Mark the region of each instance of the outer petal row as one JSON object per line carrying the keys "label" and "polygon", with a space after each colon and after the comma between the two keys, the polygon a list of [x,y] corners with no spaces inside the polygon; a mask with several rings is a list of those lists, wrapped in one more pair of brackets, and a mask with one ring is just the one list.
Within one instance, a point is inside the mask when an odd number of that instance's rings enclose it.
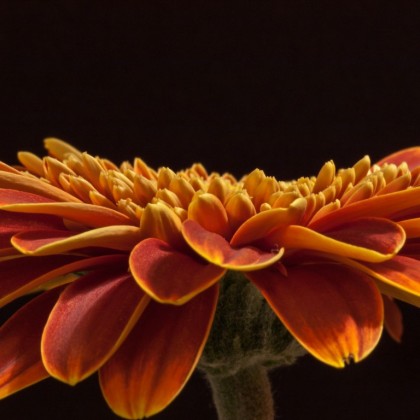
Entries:
{"label": "outer petal row", "polygon": [[218,296],[218,285],[215,285],[192,300],[181,306],[163,305],[151,301],[137,324],[120,348],[100,371],[100,382],[103,393],[108,403],[114,412],[125,418],[138,419],[155,414],[165,408],[180,392],[194,370],[201,354],[212,324]]}
{"label": "outer petal row", "polygon": [[134,277],[141,287],[145,291],[156,300],[163,303],[183,304],[199,293],[216,283],[225,273],[225,269],[209,264],[204,261],[176,250],[165,242],[155,238],[148,238],[137,245],[132,251],[129,259],[130,269]]}
{"label": "outer petal row", "polygon": [[382,298],[372,279],[347,267],[336,264],[317,264],[303,266],[289,267],[287,278],[274,268],[248,273],[246,274],[260,290],[278,317],[301,344],[314,356],[322,361],[335,367],[343,367],[352,360],[357,362],[367,356],[376,345],[381,335],[384,315]]}

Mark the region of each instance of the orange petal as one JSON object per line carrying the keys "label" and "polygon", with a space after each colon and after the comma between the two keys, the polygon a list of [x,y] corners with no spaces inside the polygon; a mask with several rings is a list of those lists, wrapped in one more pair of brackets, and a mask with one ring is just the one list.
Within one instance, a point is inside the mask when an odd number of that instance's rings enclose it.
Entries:
{"label": "orange petal", "polygon": [[371,217],[400,218],[406,214],[419,213],[420,205],[420,188],[411,188],[406,190],[383,195],[375,196],[371,198],[350,204],[313,221],[308,226],[315,230],[320,231],[330,230],[342,224],[348,223],[359,218],[366,217]]}
{"label": "orange petal", "polygon": [[409,219],[398,222],[399,225],[403,228],[406,233],[407,237],[407,239],[412,238],[420,238],[420,218],[415,218],[413,219]]}
{"label": "orange petal", "polygon": [[61,290],[57,289],[44,293],[32,300],[20,309],[0,327],[0,399],[8,396],[47,377],[48,374],[44,367],[41,359],[40,348],[41,335],[49,314],[57,299]]}
{"label": "orange petal", "polygon": [[64,290],[51,313],[43,333],[41,345],[42,358],[46,369],[52,376],[70,384],[74,384],[84,379],[103,365],[122,343],[137,321],[149,301],[130,275],[122,269],[96,270],[78,279]]}
{"label": "orange petal", "polygon": [[400,250],[404,243],[405,239],[405,233],[397,224],[385,219],[373,218],[360,219],[346,225],[342,225],[335,230],[329,232],[324,235],[302,226],[291,226],[285,229],[279,230],[270,235],[267,239],[270,243],[277,243],[278,245],[287,249],[297,249],[310,250],[372,262],[379,262],[387,260]]}
{"label": "orange petal", "polygon": [[418,166],[420,166],[420,147],[417,146],[413,147],[407,148],[396,152],[380,160],[376,165],[382,165],[385,163],[393,163],[399,165],[404,162],[406,162],[411,170],[412,170]]}
{"label": "orange petal", "polygon": [[227,213],[222,203],[217,196],[209,193],[197,193],[193,198],[188,208],[188,218],[197,222],[207,230],[213,232],[228,238],[230,228],[229,226]]}
{"label": "orange petal", "polygon": [[278,208],[265,211],[257,214],[246,221],[240,226],[233,236],[230,242],[232,246],[237,247],[254,242],[266,236],[273,230],[282,226],[286,226],[299,223],[306,209],[306,200],[302,198],[299,198],[292,203],[288,208]]}
{"label": "orange petal", "polygon": [[81,258],[80,256],[62,255],[56,255],[44,257],[30,257],[22,256],[21,258],[8,260],[0,262],[0,271],[2,279],[0,283],[0,307],[23,295],[34,291],[47,283],[67,274],[90,269],[118,264],[126,264],[127,256],[117,254],[88,258]]}
{"label": "orange petal", "polygon": [[420,261],[404,256],[396,256],[392,259],[378,264],[372,264],[366,263],[356,266],[376,279],[378,287],[383,293],[401,300],[416,306],[420,307]]}
{"label": "orange petal", "polygon": [[266,252],[250,246],[237,249],[232,248],[228,242],[221,236],[215,233],[209,232],[196,222],[188,220],[184,222],[182,231],[185,239],[190,246],[201,256],[208,261],[218,266],[239,271],[247,271],[261,269],[273,264],[279,260],[283,254],[283,249],[275,249],[271,252]]}
{"label": "orange petal", "polygon": [[130,254],[129,262],[131,271],[135,279],[143,290],[159,302],[177,304],[183,304],[190,299],[216,283],[225,273],[224,269],[204,262],[176,250],[166,243],[156,238],[148,238],[137,245]]}
{"label": "orange petal", "polygon": [[24,173],[13,173],[2,171],[0,171],[0,188],[15,189],[35,194],[58,201],[69,202],[80,202],[80,200],[74,196],[42,180]]}
{"label": "orange petal", "polygon": [[113,411],[118,415],[126,418],[137,419],[150,416],[162,410],[179,394],[195,368],[200,357],[211,327],[218,296],[218,286],[214,286],[183,306],[162,305],[152,301],[146,309],[136,326],[120,348],[110,360],[100,369],[100,384],[105,398]]}
{"label": "orange petal", "polygon": [[24,203],[20,204],[1,205],[0,208],[3,210],[22,213],[39,214],[48,214],[57,216],[81,223],[89,227],[101,227],[111,225],[133,224],[133,223],[126,215],[111,209],[101,206],[83,203],[56,203],[51,203],[28,204]]}
{"label": "orange petal", "polygon": [[138,227],[123,225],[114,225],[91,230],[77,234],[69,231],[35,231],[19,233],[12,238],[12,244],[21,252],[28,255],[48,255],[57,254],[77,249],[88,247],[103,247],[118,250],[126,251],[131,250],[140,239],[140,231]]}
{"label": "orange petal", "polygon": [[310,264],[312,265],[288,267],[288,277],[283,276],[275,269],[252,272],[246,274],[260,290],[282,322],[294,336],[313,356],[334,367],[343,367],[351,360],[356,362],[366,357],[375,347],[381,335],[383,319],[383,305],[381,296],[370,277],[343,266],[332,264]]}
{"label": "orange petal", "polygon": [[391,337],[393,339],[398,342],[401,342],[401,338],[403,333],[403,321],[401,312],[398,306],[393,299],[383,294],[384,309],[385,313],[385,318],[384,325],[386,330]]}

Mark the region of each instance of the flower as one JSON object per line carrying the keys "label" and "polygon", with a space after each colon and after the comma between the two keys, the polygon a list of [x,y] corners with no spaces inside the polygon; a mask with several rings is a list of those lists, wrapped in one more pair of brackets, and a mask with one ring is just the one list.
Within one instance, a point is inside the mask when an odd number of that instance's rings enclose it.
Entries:
{"label": "flower", "polygon": [[63,141],[48,138],[45,143],[50,155],[42,159],[28,152],[19,152],[20,167],[0,163],[0,304],[4,305],[27,294],[35,295],[0,328],[0,399],[49,376],[74,385],[98,370],[103,395],[114,412],[125,418],[140,418],[160,412],[176,397],[197,365],[211,328],[219,293],[219,282],[229,270],[241,272],[259,289],[275,313],[296,339],[313,355],[327,364],[341,368],[349,360],[359,361],[368,355],[378,343],[384,323],[393,338],[399,340],[402,332],[401,316],[393,297],[418,306],[420,302],[420,269],[418,243],[420,228],[419,147],[401,151],[372,166],[367,156],[350,168],[336,172],[333,161],[327,162],[316,177],[280,182],[257,169],[239,181],[228,174],[208,173],[199,163],[177,173],[168,168],[152,169],[139,158],[117,166],[110,161],[83,153]]}

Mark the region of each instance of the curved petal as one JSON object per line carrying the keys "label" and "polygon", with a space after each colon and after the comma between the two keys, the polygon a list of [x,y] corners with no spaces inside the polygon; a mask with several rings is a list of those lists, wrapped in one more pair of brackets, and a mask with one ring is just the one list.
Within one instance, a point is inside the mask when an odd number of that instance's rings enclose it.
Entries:
{"label": "curved petal", "polygon": [[66,288],[58,300],[51,313],[43,333],[41,345],[42,356],[45,367],[51,376],[70,384],[74,384],[84,379],[103,365],[122,343],[137,321],[150,299],[145,295],[134,281],[131,275],[123,270],[102,270],[94,271],[80,278]]}
{"label": "curved petal", "polygon": [[140,239],[140,229],[134,226],[120,225],[99,228],[76,234],[70,231],[35,231],[18,233],[11,240],[13,246],[26,255],[47,255],[56,254],[87,247],[103,247],[118,250],[126,251],[131,250]]}
{"label": "curved petal", "polygon": [[406,213],[409,215],[420,212],[420,191],[419,186],[402,191],[381,195],[375,196],[371,198],[355,202],[339,209],[313,221],[308,226],[317,231],[322,231],[330,230],[343,224],[352,222],[354,220],[365,217],[373,217],[400,218]]}
{"label": "curved petal", "polygon": [[411,170],[412,170],[418,166],[420,166],[420,147],[416,146],[400,150],[392,154],[387,156],[380,160],[377,164],[381,166],[386,163],[393,163],[399,165],[404,162],[406,162]]}
{"label": "curved petal", "polygon": [[403,228],[406,233],[407,239],[414,238],[420,238],[420,218],[412,218],[414,219],[409,219],[398,222],[399,225]]}
{"label": "curved petal", "polygon": [[182,306],[162,305],[152,301],[148,306],[137,324],[118,351],[114,355],[100,370],[100,382],[103,394],[110,407],[116,414],[126,418],[137,419],[150,416],[164,409],[179,394],[195,368],[201,355],[211,327],[218,298],[218,285],[216,285]]}
{"label": "curved petal", "polygon": [[0,288],[0,307],[25,294],[32,292],[45,285],[67,274],[94,268],[126,263],[127,257],[120,255],[110,255],[88,258],[81,258],[80,256],[62,255],[56,255],[44,257],[23,257],[0,262],[0,271],[1,275]]}
{"label": "curved petal", "polygon": [[393,299],[383,294],[383,298],[385,315],[384,325],[386,330],[391,337],[393,339],[397,342],[401,342],[401,338],[403,333],[403,323],[402,314],[398,306],[393,300]]}
{"label": "curved petal", "polygon": [[381,296],[374,283],[368,276],[338,264],[310,264],[312,265],[288,267],[288,277],[283,276],[273,268],[246,274],[262,293],[276,314],[294,336],[313,356],[334,367],[343,367],[350,361],[358,361],[366,357],[375,347],[381,335],[383,320],[383,305]]}
{"label": "curved petal", "polygon": [[1,205],[0,208],[6,211],[34,214],[48,214],[57,216],[83,224],[90,227],[102,227],[110,225],[116,225],[133,224],[133,222],[125,215],[112,209],[92,204],[80,203],[56,203],[21,203],[17,204]]}
{"label": "curved petal", "polygon": [[13,235],[23,231],[42,230],[55,230],[64,229],[64,225],[61,219],[50,215],[21,214],[8,212],[0,210],[0,248],[6,247],[10,247],[10,241]]}
{"label": "curved petal", "polygon": [[271,243],[275,243],[287,249],[300,249],[311,250],[371,262],[380,262],[391,258],[401,249],[404,244],[405,238],[405,232],[399,225],[385,219],[373,218],[368,218],[364,219],[360,219],[346,225],[342,225],[335,230],[322,234],[302,226],[291,226],[287,228],[273,232],[267,240]]}
{"label": "curved petal", "polygon": [[216,283],[225,273],[224,269],[192,257],[184,253],[179,252],[166,243],[157,238],[148,238],[137,245],[133,250],[130,255],[129,261],[131,273],[142,289],[156,300],[163,303],[182,304]]}
{"label": "curved petal", "polygon": [[281,227],[299,223],[305,212],[307,201],[303,198],[298,198],[287,208],[276,208],[261,212],[252,217],[243,223],[234,234],[230,242],[232,246],[237,247],[257,241],[259,239],[263,238],[275,229]]}
{"label": "curved petal", "polygon": [[228,242],[221,236],[215,233],[208,231],[195,221],[188,220],[184,222],[182,232],[187,243],[201,256],[208,261],[223,268],[239,271],[250,271],[264,268],[277,262],[283,254],[283,249],[274,248],[269,253],[250,246],[237,249],[232,248]]}
{"label": "curved petal", "polygon": [[58,201],[67,202],[82,202],[78,198],[36,177],[28,175],[24,173],[13,173],[0,170],[0,188],[13,189],[18,189],[16,190],[27,192],[38,195]]}
{"label": "curved petal", "polygon": [[0,206],[12,204],[27,203],[37,204],[42,203],[50,203],[54,201],[49,198],[28,192],[12,189],[0,188]]}
{"label": "curved petal", "polygon": [[378,288],[385,294],[419,307],[420,307],[420,261],[404,256],[396,256],[392,259],[379,264],[359,263],[352,261],[347,261],[347,263],[364,272],[376,279]]}
{"label": "curved petal", "polygon": [[41,335],[49,314],[59,295],[62,289],[57,289],[44,293],[33,299],[19,310],[0,327],[0,399],[8,396],[49,376],[42,363],[40,351],[40,345]]}

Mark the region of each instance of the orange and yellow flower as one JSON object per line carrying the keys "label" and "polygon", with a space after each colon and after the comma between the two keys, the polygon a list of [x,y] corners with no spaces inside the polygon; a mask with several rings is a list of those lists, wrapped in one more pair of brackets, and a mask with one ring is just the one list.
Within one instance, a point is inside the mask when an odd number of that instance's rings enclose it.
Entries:
{"label": "orange and yellow flower", "polygon": [[399,341],[402,331],[401,316],[393,298],[420,306],[420,148],[405,149],[372,166],[367,156],[350,168],[337,171],[332,161],[326,163],[316,177],[280,182],[257,169],[239,181],[228,174],[207,173],[200,163],[176,174],[168,168],[152,169],[140,159],[118,166],[107,160],[84,153],[57,139],[46,139],[47,156],[42,159],[28,152],[19,153],[20,167],[0,163],[0,302],[2,306],[24,295],[35,294],[33,298],[13,315],[0,329],[0,399],[49,376],[74,385],[98,370],[103,395],[114,412],[126,418],[140,418],[154,414],[166,407],[181,390],[198,363],[211,328],[219,293],[219,282],[229,270],[242,272],[260,291],[279,318],[301,345],[317,358],[331,366],[342,367],[350,360],[360,361],[374,349],[385,325],[392,337]]}

